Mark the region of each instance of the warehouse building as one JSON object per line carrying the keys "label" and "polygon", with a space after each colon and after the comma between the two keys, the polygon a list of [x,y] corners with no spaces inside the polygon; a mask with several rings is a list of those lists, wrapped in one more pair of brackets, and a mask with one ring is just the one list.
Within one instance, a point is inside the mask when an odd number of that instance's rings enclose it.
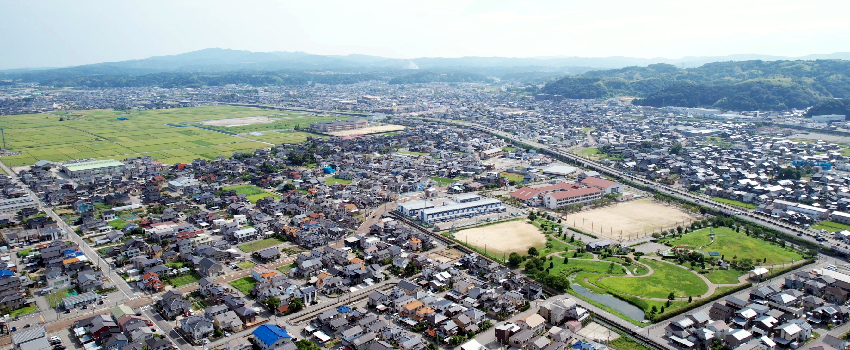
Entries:
{"label": "warehouse building", "polygon": [[125,166],[123,162],[115,160],[99,160],[97,161],[92,161],[75,163],[63,165],[62,170],[64,172],[71,178],[82,178],[94,176],[100,176],[118,174],[123,174]]}

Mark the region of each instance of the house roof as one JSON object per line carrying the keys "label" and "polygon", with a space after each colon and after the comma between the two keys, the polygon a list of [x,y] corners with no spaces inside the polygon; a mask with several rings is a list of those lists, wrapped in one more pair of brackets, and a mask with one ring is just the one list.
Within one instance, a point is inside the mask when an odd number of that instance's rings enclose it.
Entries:
{"label": "house roof", "polygon": [[266,324],[259,327],[255,329],[252,333],[254,336],[268,346],[270,346],[277,342],[278,340],[286,338],[291,338],[291,336],[287,333],[286,329],[273,325]]}

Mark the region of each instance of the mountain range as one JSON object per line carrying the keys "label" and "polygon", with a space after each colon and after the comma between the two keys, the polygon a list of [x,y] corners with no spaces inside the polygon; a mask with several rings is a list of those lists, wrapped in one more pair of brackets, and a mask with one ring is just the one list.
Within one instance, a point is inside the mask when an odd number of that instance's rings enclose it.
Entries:
{"label": "mountain range", "polygon": [[39,71],[51,71],[61,74],[79,75],[100,74],[127,74],[134,75],[167,72],[213,72],[236,71],[308,70],[315,69],[338,70],[431,69],[467,69],[520,68],[528,70],[548,70],[566,67],[570,70],[616,69],[631,66],[646,66],[659,63],[671,64],[681,68],[697,67],[710,62],[761,60],[765,61],[788,60],[844,59],[850,61],[850,52],[791,57],[748,54],[721,56],[690,56],[676,59],[660,58],[637,58],[620,56],[604,57],[535,57],[529,58],[495,57],[466,57],[452,58],[430,57],[403,59],[354,54],[348,55],[318,55],[299,52],[259,52],[214,48],[210,48],[187,53],[116,62],[108,62],[61,68],[44,68],[20,69],[0,71],[2,75],[24,74]]}

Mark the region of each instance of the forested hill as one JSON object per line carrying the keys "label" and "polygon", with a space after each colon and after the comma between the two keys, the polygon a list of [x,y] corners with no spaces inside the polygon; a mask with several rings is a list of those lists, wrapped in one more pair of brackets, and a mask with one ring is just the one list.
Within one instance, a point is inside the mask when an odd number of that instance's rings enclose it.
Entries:
{"label": "forested hill", "polygon": [[568,98],[590,98],[595,99],[619,96],[635,96],[634,104],[652,106],[712,107],[730,110],[786,110],[792,108],[805,108],[831,98],[850,98],[850,61],[839,60],[791,61],[756,61],[710,63],[696,68],[681,69],[669,64],[656,64],[645,67],[628,67],[620,69],[592,71],[577,75],[566,77],[548,84],[542,89],[544,93],[563,95]]}

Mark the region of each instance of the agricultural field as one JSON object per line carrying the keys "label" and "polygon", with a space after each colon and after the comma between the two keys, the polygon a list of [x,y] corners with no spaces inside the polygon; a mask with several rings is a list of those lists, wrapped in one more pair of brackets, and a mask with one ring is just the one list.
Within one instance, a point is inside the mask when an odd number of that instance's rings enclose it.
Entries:
{"label": "agricultural field", "polygon": [[251,116],[234,116],[226,119],[218,118],[196,119],[192,121],[187,121],[186,125],[196,124],[208,128],[235,133],[243,133],[301,129],[308,129],[311,123],[332,121],[335,119],[347,119],[347,117],[341,116],[319,116],[304,112],[290,111],[280,111],[260,109],[252,109],[258,112]]}
{"label": "agricultural field", "polygon": [[689,233],[668,242],[671,246],[684,246],[694,249],[700,248],[704,252],[716,252],[729,261],[735,258],[739,260],[748,258],[760,262],[756,265],[775,265],[800,261],[803,257],[797,252],[789,248],[782,248],[782,246],[747,236],[744,231],[740,232],[724,227],[713,228],[715,237],[713,244],[710,236],[712,228],[706,228]]}
{"label": "agricultural field", "polygon": [[[236,152],[251,152],[258,148],[268,148],[269,144],[249,141],[219,132],[188,126],[190,122],[266,115],[270,111],[253,108],[222,106],[201,107],[137,111],[95,110],[75,111],[53,114],[33,114],[5,116],[0,121],[0,127],[5,128],[7,148],[12,151],[21,151],[20,155],[0,158],[6,164],[12,166],[30,165],[39,160],[64,161],[79,159],[122,159],[141,156],[150,156],[159,161],[169,164],[191,161],[198,158],[212,160],[219,156],[229,156]],[[261,141],[272,143],[297,142],[307,138],[305,133],[264,133],[267,138]],[[295,124],[330,119],[334,117],[310,117],[286,119],[290,130]],[[240,129],[254,125],[235,127]],[[166,124],[184,126],[175,127]]]}
{"label": "agricultural field", "polygon": [[298,143],[306,141],[308,136],[315,136],[315,135],[303,132],[291,131],[266,131],[262,132],[254,132],[246,134],[241,134],[240,136],[257,141],[271,143],[276,145],[281,144]]}
{"label": "agricultural field", "polygon": [[236,191],[237,195],[246,195],[248,202],[255,203],[259,200],[269,196],[279,199],[281,198],[279,195],[269,192],[253,185],[238,185],[240,186],[223,187],[223,190],[228,191],[232,190]]}

